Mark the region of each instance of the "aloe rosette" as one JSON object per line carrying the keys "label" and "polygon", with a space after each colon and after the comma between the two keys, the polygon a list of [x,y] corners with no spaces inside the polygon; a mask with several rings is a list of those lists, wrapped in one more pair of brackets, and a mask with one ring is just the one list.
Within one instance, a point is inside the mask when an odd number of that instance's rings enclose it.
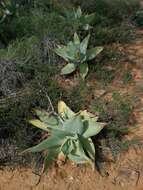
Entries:
{"label": "aloe rosette", "polygon": [[12,1],[8,0],[6,1],[1,1],[0,4],[0,23],[2,23],[7,17],[12,15],[15,14],[18,7],[19,5],[15,2],[17,1],[11,0]]}
{"label": "aloe rosette", "polygon": [[49,115],[46,111],[36,110],[35,111],[39,119],[30,120],[31,124],[45,131],[49,134],[48,138],[44,140],[39,144],[26,150],[25,152],[37,152],[46,151],[45,162],[45,169],[47,169],[51,162],[55,160],[58,156],[62,154],[66,158],[70,159],[78,164],[89,163],[94,167],[95,159],[95,148],[93,143],[91,137],[96,135],[102,130],[105,125],[105,123],[98,122],[98,117],[97,117],[90,113],[85,110],[83,111],[79,111],[78,113],[74,113],[62,100],[58,104],[58,114],[54,115]]}
{"label": "aloe rosette", "polygon": [[69,10],[65,12],[65,15],[61,17],[65,20],[65,21],[73,24],[73,28],[74,27],[76,26],[77,28],[75,29],[79,29],[87,31],[91,29],[92,28],[91,24],[94,18],[95,18],[95,14],[94,13],[90,14],[86,14],[82,12],[80,5],[77,9],[72,9],[74,10],[70,11]]}
{"label": "aloe rosette", "polygon": [[79,70],[79,72],[82,78],[85,79],[85,78],[88,73],[89,67],[88,69],[88,64],[87,62],[93,59],[99,54],[102,52],[103,48],[104,47],[96,47],[89,49],[88,50],[88,45],[90,37],[90,35],[89,35],[86,37],[81,41],[80,41],[79,37],[76,32],[74,35],[74,40],[69,42],[67,45],[67,46],[60,45],[54,50],[56,54],[63,58],[64,60],[68,62],[68,64],[61,70],[61,74],[64,75],[65,75],[69,74],[73,72],[78,68]]}

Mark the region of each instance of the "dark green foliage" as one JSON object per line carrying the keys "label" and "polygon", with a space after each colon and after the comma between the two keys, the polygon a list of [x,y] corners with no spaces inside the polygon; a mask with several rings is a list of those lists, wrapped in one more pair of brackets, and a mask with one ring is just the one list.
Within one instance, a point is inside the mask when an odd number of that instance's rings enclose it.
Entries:
{"label": "dark green foliage", "polygon": [[133,32],[133,28],[125,25],[121,26],[109,27],[107,26],[103,27],[99,25],[99,26],[96,27],[96,25],[93,29],[93,35],[91,41],[92,39],[93,44],[102,45],[100,44],[104,45],[102,44],[108,44],[116,42],[122,43],[127,42],[133,38],[134,37]]}
{"label": "dark green foliage", "polygon": [[[33,145],[34,142],[41,138],[41,131],[34,128],[31,128],[28,123],[28,118],[31,118],[33,114],[31,112],[33,107],[38,107],[46,109],[48,109],[49,104],[48,100],[46,96],[47,92],[51,99],[54,105],[56,105],[60,97],[63,94],[58,85],[56,81],[54,80],[50,81],[48,73],[47,75],[41,72],[34,80],[30,82],[24,90],[20,92],[15,94],[15,96],[9,96],[11,97],[1,99],[0,104],[0,137],[1,139],[0,146],[4,148],[2,143],[11,141],[11,145],[10,143],[9,148],[11,151],[6,155],[10,158],[7,161],[5,156],[1,157],[1,161],[2,159],[5,164],[14,164],[25,163],[25,159],[19,155],[19,152],[26,148]],[[30,158],[26,158],[26,162],[30,161]],[[2,155],[2,151],[3,149],[0,150],[0,155]],[[0,163],[1,164],[3,165],[3,163]],[[16,148],[16,153],[15,151]]]}
{"label": "dark green foliage", "polygon": [[[77,2],[73,1],[60,2],[54,1],[49,1],[43,0],[39,1],[35,0],[36,1],[23,1],[19,2],[18,13],[9,20],[1,24],[0,31],[0,39],[6,44],[11,40],[25,36],[35,35],[39,37],[43,37],[45,35],[49,35],[54,38],[57,38],[61,40],[69,40],[78,27],[74,22],[74,27],[72,27],[72,23],[66,22],[62,19],[61,15],[65,15],[65,11],[70,11],[73,6],[81,5],[85,13],[91,13],[96,12],[95,17],[92,23],[96,29],[92,32],[95,33],[95,38],[97,38],[98,43],[102,44],[102,42],[106,43],[110,43],[114,41],[124,41],[128,34],[126,30],[121,30],[121,23],[123,22],[135,13],[139,9],[139,5],[138,1],[134,0],[131,1],[127,0],[123,0],[121,1],[117,0],[113,1],[109,0],[97,0],[95,1],[91,0],[87,3],[88,2],[78,0]],[[118,31],[121,31],[118,35]],[[108,37],[106,37],[106,32]],[[113,24],[114,28],[112,29]]]}
{"label": "dark green foliage", "polygon": [[108,18],[108,22],[116,24],[116,22],[120,22],[129,17],[133,15],[140,7],[140,1],[138,0],[113,0],[115,1],[109,0],[91,0],[87,1],[83,0],[68,0],[66,1],[59,1],[65,5],[66,5],[70,4],[72,6],[76,6],[76,7],[80,5],[83,10],[90,13],[95,12],[102,17]]}
{"label": "dark green foliage", "polygon": [[136,26],[142,27],[143,25],[143,10],[140,10],[136,12],[133,18],[133,21],[138,25]]}
{"label": "dark green foliage", "polygon": [[[121,150],[122,150],[124,146],[124,142],[127,145],[123,139],[123,136],[129,132],[131,130],[128,125],[131,124],[130,121],[130,119],[132,115],[132,109],[133,109],[130,99],[126,98],[118,93],[114,92],[112,96],[112,100],[108,101],[105,101],[98,99],[95,101],[95,105],[94,106],[96,109],[100,114],[101,121],[102,120],[108,122],[108,126],[104,129],[98,140],[99,144],[103,142],[102,141],[104,142],[103,147],[103,151],[106,146],[110,148],[112,152],[114,158],[116,158],[116,157]],[[128,144],[132,144],[130,143],[128,142]]]}
{"label": "dark green foliage", "polygon": [[[88,105],[88,102],[85,102],[84,95],[84,94],[88,93],[89,88],[87,86],[85,83],[86,82],[81,81],[79,85],[78,85],[70,91],[66,93],[68,94],[67,95],[62,97],[66,100],[68,101],[66,102],[69,102],[70,107],[76,112],[81,109],[86,109]],[[74,101],[74,106],[73,104]]]}
{"label": "dark green foliage", "polygon": [[132,79],[132,75],[130,70],[128,71],[126,71],[123,75],[123,81],[125,84],[131,81]]}
{"label": "dark green foliage", "polygon": [[102,84],[105,85],[109,84],[115,77],[115,73],[114,70],[112,70],[101,68],[103,69],[97,70],[96,69],[95,75],[96,79],[100,81],[101,81]]}
{"label": "dark green foliage", "polygon": [[93,63],[89,64],[90,68],[91,71],[89,75],[89,79],[93,80],[93,77],[100,82],[101,85],[105,86],[109,84],[109,83],[113,81],[116,75],[116,70],[115,65],[119,62],[120,54],[114,50],[113,50],[109,48],[105,48],[102,54],[102,56],[99,56],[97,60],[93,61]]}
{"label": "dark green foliage", "polygon": [[96,0],[95,3],[95,11],[96,11],[100,14],[106,16],[114,22],[114,23],[123,21],[123,20],[127,18],[127,19],[138,10],[140,6],[140,2],[137,0],[113,0],[115,1],[109,0]]}

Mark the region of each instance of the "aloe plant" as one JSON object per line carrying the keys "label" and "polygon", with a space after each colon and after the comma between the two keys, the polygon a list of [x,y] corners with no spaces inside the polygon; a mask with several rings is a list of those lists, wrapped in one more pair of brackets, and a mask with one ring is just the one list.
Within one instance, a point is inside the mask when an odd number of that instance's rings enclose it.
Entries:
{"label": "aloe plant", "polygon": [[62,101],[61,100],[58,104],[58,114],[54,115],[50,115],[46,111],[36,110],[35,111],[39,119],[30,120],[30,123],[35,126],[47,132],[48,132],[49,136],[48,138],[44,140],[39,144],[33,147],[26,150],[25,152],[36,152],[47,151],[47,153],[45,157],[45,168],[46,170],[51,163],[51,162],[55,160],[60,155],[64,155],[64,157],[69,159],[79,164],[85,163],[89,163],[93,166],[94,166],[95,160],[95,148],[93,143],[91,137],[96,135],[102,130],[105,125],[105,123],[98,122],[98,117],[86,111],[86,110],[75,113]]}
{"label": "aloe plant", "polygon": [[4,1],[1,1],[0,4],[0,23],[2,23],[7,17],[12,15],[16,13],[16,8],[17,10],[18,5],[15,0],[8,0]]}
{"label": "aloe plant", "polygon": [[90,14],[84,14],[79,6],[77,9],[73,9],[72,11],[68,11],[66,12],[64,17],[63,18],[71,24],[73,24],[73,27],[76,27],[74,26],[79,27],[76,29],[79,29],[86,30],[86,31],[92,28],[91,25],[90,25],[93,20],[95,16],[95,14],[94,13]]}
{"label": "aloe plant", "polygon": [[81,77],[84,79],[88,73],[88,66],[87,61],[89,61],[93,59],[99,54],[100,54],[103,49],[103,47],[95,47],[88,50],[88,45],[90,37],[90,35],[89,35],[81,41],[80,41],[79,37],[76,32],[74,35],[74,40],[69,42],[67,45],[68,46],[57,46],[59,47],[55,49],[55,53],[67,61],[69,63],[61,70],[61,74],[64,75],[66,75],[71,73],[75,71],[77,68],[78,67]]}

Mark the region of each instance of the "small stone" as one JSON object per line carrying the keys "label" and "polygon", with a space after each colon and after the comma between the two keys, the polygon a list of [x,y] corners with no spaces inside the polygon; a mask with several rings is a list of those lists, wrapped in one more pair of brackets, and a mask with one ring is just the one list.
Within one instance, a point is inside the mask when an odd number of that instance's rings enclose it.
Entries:
{"label": "small stone", "polygon": [[72,181],[74,180],[73,176],[69,176],[69,180]]}
{"label": "small stone", "polygon": [[98,98],[102,96],[106,93],[106,90],[100,89],[102,90],[95,90],[94,96],[96,97],[94,98]]}
{"label": "small stone", "polygon": [[40,181],[40,175],[37,175],[33,173],[31,173],[31,177],[30,175],[27,181],[28,185],[33,186],[31,187],[38,185],[38,184]]}
{"label": "small stone", "polygon": [[126,185],[122,182],[120,182],[121,187],[124,187]]}

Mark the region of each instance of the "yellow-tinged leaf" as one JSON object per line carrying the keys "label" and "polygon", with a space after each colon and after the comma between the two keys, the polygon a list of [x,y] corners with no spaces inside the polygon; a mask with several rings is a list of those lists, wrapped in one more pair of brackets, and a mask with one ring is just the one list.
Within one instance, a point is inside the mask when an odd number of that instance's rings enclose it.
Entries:
{"label": "yellow-tinged leaf", "polygon": [[32,119],[34,120],[30,120],[29,123],[39,128],[48,132],[49,130],[48,131],[48,126],[39,120],[37,119]]}
{"label": "yellow-tinged leaf", "polygon": [[59,101],[58,104],[58,113],[61,114],[63,113],[66,107],[66,105],[63,101]]}
{"label": "yellow-tinged leaf", "polygon": [[94,118],[94,121],[97,121],[98,120],[98,116],[95,116],[95,115],[91,113],[86,110],[84,110],[82,111],[81,109],[80,114],[80,115],[84,117],[84,119],[90,120],[88,119]]}
{"label": "yellow-tinged leaf", "polygon": [[58,104],[58,111],[59,115],[64,119],[71,118],[76,114],[62,101],[59,101]]}

